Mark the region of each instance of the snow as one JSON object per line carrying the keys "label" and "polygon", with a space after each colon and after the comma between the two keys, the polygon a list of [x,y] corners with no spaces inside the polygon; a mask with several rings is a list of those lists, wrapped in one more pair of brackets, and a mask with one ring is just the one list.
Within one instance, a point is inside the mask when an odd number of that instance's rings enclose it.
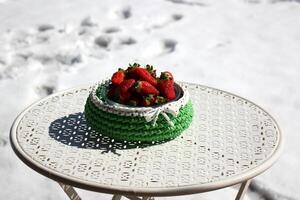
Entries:
{"label": "snow", "polygon": [[[298,189],[300,178],[298,171],[300,167],[299,125],[300,115],[300,61],[299,57],[300,47],[300,2],[296,0],[228,0],[224,1],[210,0],[156,0],[150,1],[128,0],[103,1],[65,0],[42,1],[24,0],[0,0],[0,91],[1,95],[0,112],[0,166],[0,199],[68,199],[56,183],[38,174],[24,165],[14,154],[9,143],[9,129],[16,115],[34,101],[54,92],[83,84],[91,84],[106,77],[118,68],[137,61],[145,64],[150,63],[162,70],[171,70],[179,80],[199,83],[232,92],[256,102],[272,114],[281,126],[285,141],[284,152],[279,161],[270,169],[258,177],[247,194],[246,199],[258,199],[262,196],[266,199],[300,199]],[[172,198],[168,199],[233,199],[237,189],[232,187],[208,193]],[[79,192],[85,199],[110,199],[110,195],[96,193],[80,190]]]}

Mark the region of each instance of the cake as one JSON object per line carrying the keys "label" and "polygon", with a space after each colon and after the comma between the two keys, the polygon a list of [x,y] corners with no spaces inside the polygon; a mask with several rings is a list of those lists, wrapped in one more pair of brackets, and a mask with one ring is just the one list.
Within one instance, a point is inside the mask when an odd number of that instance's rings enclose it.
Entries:
{"label": "cake", "polygon": [[[120,69],[113,75],[111,79],[107,79],[95,84],[90,94],[87,99],[85,106],[85,117],[88,125],[99,133],[106,135],[118,141],[127,141],[148,142],[167,141],[173,139],[182,133],[186,129],[187,129],[192,121],[193,113],[193,107],[187,89],[181,86],[181,84],[174,82],[173,75],[169,72],[162,72],[158,79],[152,66],[147,65],[145,69],[137,64],[133,64],[125,70]],[[134,68],[134,73],[130,72]],[[124,73],[124,75],[119,74]]]}

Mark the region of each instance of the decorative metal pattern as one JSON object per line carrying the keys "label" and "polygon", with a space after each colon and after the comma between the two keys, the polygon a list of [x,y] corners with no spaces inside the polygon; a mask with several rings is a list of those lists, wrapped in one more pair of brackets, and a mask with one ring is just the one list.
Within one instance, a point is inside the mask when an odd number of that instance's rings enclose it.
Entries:
{"label": "decorative metal pattern", "polygon": [[[55,94],[33,105],[23,114],[12,132],[12,143],[16,150],[34,165],[50,173],[61,175],[66,180],[71,180],[82,185],[88,183],[94,187],[116,189],[121,188],[128,191],[157,191],[195,186],[199,188],[214,184],[218,187],[232,184],[246,175],[250,178],[255,175],[256,170],[273,157],[280,145],[280,131],[276,123],[269,114],[254,104],[244,99],[229,93],[199,85],[182,83],[188,89],[193,102],[195,114],[191,126],[179,137],[166,143],[147,145],[137,142],[133,143],[127,142],[117,142],[92,130],[86,125],[83,112],[85,101],[93,87],[72,89],[62,93]],[[261,169],[259,173],[266,169],[271,164]]]}

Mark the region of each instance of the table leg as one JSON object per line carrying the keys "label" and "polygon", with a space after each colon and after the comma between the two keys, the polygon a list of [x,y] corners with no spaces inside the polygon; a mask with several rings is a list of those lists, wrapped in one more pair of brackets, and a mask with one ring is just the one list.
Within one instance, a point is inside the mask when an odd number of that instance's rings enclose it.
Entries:
{"label": "table leg", "polygon": [[71,200],[81,200],[81,198],[80,197],[72,186],[61,183],[59,183],[59,184],[64,191],[70,199]]}
{"label": "table leg", "polygon": [[123,197],[120,195],[113,195],[113,196],[112,200],[119,200]]}
{"label": "table leg", "polygon": [[250,184],[251,180],[250,179],[246,181],[241,184],[240,188],[236,197],[235,200],[242,200]]}
{"label": "table leg", "polygon": [[131,200],[154,200],[154,198],[152,197],[148,197],[146,196],[142,197],[132,196],[126,195],[125,197]]}
{"label": "table leg", "polygon": [[154,198],[152,197],[142,197],[142,200],[154,200]]}
{"label": "table leg", "polygon": [[[70,199],[71,200],[81,200],[80,196],[78,194],[72,186],[61,183],[58,182],[58,183]],[[154,200],[154,198],[152,197],[144,197],[140,198],[136,196],[124,196],[131,200]],[[113,195],[113,196],[112,200],[119,200],[123,197],[120,195]]]}
{"label": "table leg", "polygon": [[139,198],[140,197],[127,195],[125,197],[131,200],[143,200]]}

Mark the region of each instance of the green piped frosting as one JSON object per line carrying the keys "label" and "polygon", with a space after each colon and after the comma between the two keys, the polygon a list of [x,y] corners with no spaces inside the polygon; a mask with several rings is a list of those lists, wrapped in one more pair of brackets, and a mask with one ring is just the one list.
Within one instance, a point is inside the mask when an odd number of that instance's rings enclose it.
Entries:
{"label": "green piped frosting", "polygon": [[[146,142],[161,141],[165,141],[173,139],[182,133],[186,129],[187,129],[192,121],[193,113],[193,107],[191,101],[190,101],[184,106],[179,110],[179,114],[175,117],[168,115],[175,126],[170,126],[162,115],[159,115],[155,126],[152,125],[152,122],[146,122],[145,117],[131,116],[123,116],[103,111],[97,108],[88,96],[85,107],[85,117],[87,122],[93,129],[102,134],[110,137],[120,141],[137,141]],[[99,96],[103,96],[98,93]]]}

